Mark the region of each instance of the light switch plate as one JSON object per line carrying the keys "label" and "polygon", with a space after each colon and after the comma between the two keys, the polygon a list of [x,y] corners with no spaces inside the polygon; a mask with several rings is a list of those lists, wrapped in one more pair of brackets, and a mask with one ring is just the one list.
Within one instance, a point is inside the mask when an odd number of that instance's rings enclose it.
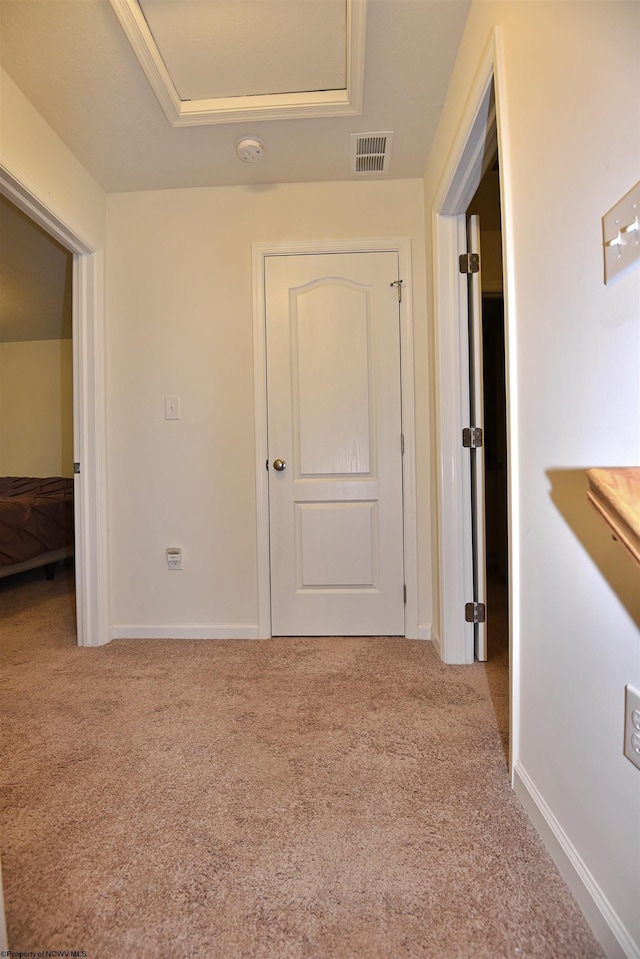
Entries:
{"label": "light switch plate", "polygon": [[640,259],[640,181],[603,217],[603,235],[605,282],[607,284],[629,266]]}
{"label": "light switch plate", "polygon": [[628,760],[640,770],[640,692],[628,684],[625,688],[625,731],[624,754]]}
{"label": "light switch plate", "polygon": [[165,396],[165,420],[176,420],[180,419],[180,404],[179,397],[171,396]]}

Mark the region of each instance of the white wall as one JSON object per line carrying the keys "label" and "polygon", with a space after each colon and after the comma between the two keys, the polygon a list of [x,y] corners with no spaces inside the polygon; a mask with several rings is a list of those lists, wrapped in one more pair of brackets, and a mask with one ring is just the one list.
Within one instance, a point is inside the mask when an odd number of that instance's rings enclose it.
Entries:
{"label": "white wall", "polygon": [[[640,773],[622,756],[624,685],[640,686],[640,597],[638,570],[613,541],[586,500],[585,467],[640,464],[640,266],[607,287],[603,283],[601,218],[640,176],[640,81],[639,66],[640,6],[635,2],[483,2],[472,8],[425,178],[426,222],[483,52],[495,25],[501,25],[503,41],[502,88],[507,95],[498,105],[502,139],[501,169],[509,174],[511,245],[506,254],[514,282],[508,290],[509,324],[517,339],[516,365],[511,372],[518,417],[511,427],[520,442],[519,483],[514,503],[522,537],[513,545],[521,604],[521,619],[513,625],[521,662],[514,689],[521,726],[515,749],[517,780],[522,796],[548,819],[539,821],[551,845],[556,839],[578,857],[575,889],[584,896],[578,876],[593,883],[594,899],[582,900],[610,955],[640,955]],[[618,946],[592,905],[596,900],[622,946]]]}
{"label": "white wall", "polygon": [[0,475],[23,476],[73,476],[73,430],[72,341],[68,339],[20,342],[0,344]]}
{"label": "white wall", "polygon": [[[412,238],[418,423],[421,554],[420,624],[431,623],[431,584],[429,562],[428,468],[425,441],[428,437],[423,202],[422,180],[211,188],[114,195],[108,197],[107,313],[109,480],[111,549],[112,621],[117,632],[130,628],[187,626],[255,628],[258,623],[254,430],[252,298],[252,245],[253,241],[316,240],[404,236]],[[165,549],[176,544],[184,549],[184,571],[167,572]],[[181,420],[167,422],[164,418],[164,395],[180,396]]]}
{"label": "white wall", "polygon": [[0,95],[2,106],[0,113],[0,162],[11,173],[16,175],[71,228],[88,242],[95,251],[101,249],[104,243],[105,221],[105,193],[48,124],[43,119],[5,71],[0,68]]}

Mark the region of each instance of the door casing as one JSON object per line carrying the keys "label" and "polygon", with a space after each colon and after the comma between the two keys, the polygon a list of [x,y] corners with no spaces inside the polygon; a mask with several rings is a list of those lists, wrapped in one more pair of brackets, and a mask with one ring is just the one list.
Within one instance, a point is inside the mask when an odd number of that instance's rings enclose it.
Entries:
{"label": "door casing", "polygon": [[407,237],[357,240],[253,243],[253,311],[256,480],[258,607],[258,626],[260,638],[271,638],[271,579],[270,575],[268,475],[265,467],[268,456],[267,427],[265,260],[269,256],[308,254],[392,251],[398,253],[400,274],[403,281],[400,317],[400,338],[402,381],[402,426],[404,437],[403,482],[403,524],[405,580],[408,592],[405,613],[405,637],[410,638],[429,638],[418,636],[417,552],[415,461],[415,420],[411,262],[411,242]]}
{"label": "door casing", "polygon": [[104,363],[104,265],[103,252],[92,238],[83,235],[70,225],[72,218],[51,207],[47,193],[37,184],[30,181],[3,155],[0,159],[0,192],[74,255],[73,272],[73,380],[74,460],[80,463],[81,472],[74,477],[75,548],[77,639],[80,646],[98,646],[109,642],[107,554]]}

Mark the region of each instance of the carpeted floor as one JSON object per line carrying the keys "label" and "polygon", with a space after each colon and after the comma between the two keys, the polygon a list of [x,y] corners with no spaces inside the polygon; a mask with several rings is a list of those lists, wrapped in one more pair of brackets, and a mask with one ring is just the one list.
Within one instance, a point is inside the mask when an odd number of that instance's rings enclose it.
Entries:
{"label": "carpeted floor", "polygon": [[499,655],[487,666],[443,667],[429,643],[383,638],[277,639],[270,641],[118,641],[98,650],[74,646],[72,603],[64,573],[50,583],[30,573],[14,583],[0,581],[2,759],[2,860],[10,948],[17,951],[76,950],[93,959],[212,957],[230,959],[601,959],[603,954],[509,786],[505,749],[508,682]]}

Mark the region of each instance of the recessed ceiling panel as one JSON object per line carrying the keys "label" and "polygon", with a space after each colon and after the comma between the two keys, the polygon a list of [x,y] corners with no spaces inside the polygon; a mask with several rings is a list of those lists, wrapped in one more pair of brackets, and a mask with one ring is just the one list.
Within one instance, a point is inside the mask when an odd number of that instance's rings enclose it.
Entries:
{"label": "recessed ceiling panel", "polygon": [[229,123],[251,120],[354,115],[361,113],[364,76],[365,19],[366,0],[181,0],[109,0],[170,123],[175,126]]}
{"label": "recessed ceiling panel", "polygon": [[182,0],[138,0],[148,26],[181,100],[207,99],[347,89],[347,0]]}
{"label": "recessed ceiling panel", "polygon": [[[171,93],[171,80],[159,52],[154,59],[150,45],[156,46],[137,0],[84,0],[0,0],[3,117],[24,95],[107,193],[235,185],[344,181],[350,177],[349,132],[362,136],[370,131],[395,131],[391,169],[377,177],[422,178],[471,4],[469,0],[356,0],[348,5],[349,59],[349,90],[224,97],[186,101]],[[234,148],[238,138],[256,137],[265,143],[265,155],[259,164],[241,163]],[[366,19],[366,88],[352,65],[352,51],[359,49],[361,66]],[[181,131],[177,127],[202,123],[208,126]],[[287,122],[311,114],[315,118],[303,123]],[[175,0],[176,6],[194,6],[192,0]],[[377,174],[358,174],[371,179]]]}

